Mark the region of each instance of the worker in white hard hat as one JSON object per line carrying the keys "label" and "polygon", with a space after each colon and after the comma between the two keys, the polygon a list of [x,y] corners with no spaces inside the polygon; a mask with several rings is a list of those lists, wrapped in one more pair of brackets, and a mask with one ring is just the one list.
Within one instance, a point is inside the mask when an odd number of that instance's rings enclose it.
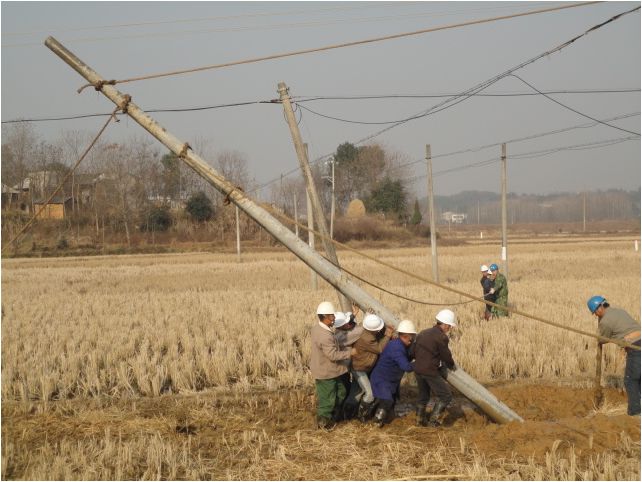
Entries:
{"label": "worker in white hard hat", "polygon": [[[484,265],[481,265],[481,278],[480,282],[482,286],[484,299],[486,301],[495,302],[495,291],[493,285],[493,281],[490,277],[490,272],[488,266]],[[491,318],[491,305],[485,305],[484,316],[485,321]]]}
{"label": "worker in white hard hat", "polygon": [[351,361],[352,367],[353,385],[355,380],[360,389],[358,393],[351,392],[347,399],[354,399],[358,405],[357,416],[361,422],[367,422],[374,414],[375,404],[369,375],[376,363],[379,356],[389,341],[394,331],[392,327],[386,326],[383,320],[375,314],[369,314],[364,317],[362,325],[363,329],[361,336],[354,345],[354,350]]}
{"label": "worker in white hard hat", "polygon": [[313,327],[311,333],[311,350],[310,369],[315,380],[317,399],[317,409],[316,414],[317,428],[330,429],[336,425],[337,412],[346,396],[346,390],[341,380],[341,376],[348,372],[348,368],[345,361],[350,359],[350,348],[341,348],[334,334],[335,309],[331,302],[325,301],[318,305],[317,311],[318,321]]}
{"label": "worker in white hard hat", "polygon": [[[456,316],[454,312],[448,309],[443,309],[436,316],[436,324],[431,328],[422,331],[418,334],[415,346],[415,374],[418,386],[417,415],[417,425],[424,426],[440,426],[439,417],[452,400],[452,392],[446,381],[447,369],[455,371],[456,366],[449,348],[449,342],[448,333],[457,326]],[[432,392],[437,399],[435,405],[428,420],[426,420],[426,409]]]}
{"label": "worker in white hard hat", "polygon": [[417,332],[413,322],[409,320],[403,320],[397,327],[398,337],[390,341],[383,350],[371,374],[370,381],[376,401],[376,411],[374,415],[374,421],[380,428],[384,425],[392,412],[396,401],[399,397],[400,382],[405,372],[412,372],[414,368],[409,351],[409,348],[413,342]]}

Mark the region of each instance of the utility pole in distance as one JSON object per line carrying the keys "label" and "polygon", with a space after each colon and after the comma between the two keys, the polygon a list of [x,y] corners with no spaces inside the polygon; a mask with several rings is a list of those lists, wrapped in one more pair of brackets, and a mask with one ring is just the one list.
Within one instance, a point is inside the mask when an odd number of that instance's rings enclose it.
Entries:
{"label": "utility pole in distance", "polygon": [[235,206],[236,229],[236,238],[237,256],[237,260],[240,264],[241,260],[241,255],[240,234],[239,212],[239,210],[238,206]]}
{"label": "utility pole in distance", "polygon": [[502,150],[501,158],[502,166],[501,180],[502,188],[502,193],[501,197],[502,201],[502,245],[501,258],[504,265],[504,275],[508,280],[508,267],[507,244],[507,198],[506,200],[507,192],[507,173],[506,144],[502,143]]}
{"label": "utility pole in distance", "polygon": [[[311,199],[310,194],[306,185],[306,209],[307,215],[308,237],[308,244],[311,250],[315,251],[315,244],[314,223],[314,218]],[[310,272],[311,280],[311,287],[314,291],[318,289],[318,276],[315,270],[311,268]],[[303,145],[307,155],[308,149],[307,144]]]}
{"label": "utility pole in distance", "polygon": [[[329,260],[337,266],[339,266],[338,260],[334,246],[330,238],[325,218],[318,193],[314,182],[309,164],[308,157],[295,117],[290,100],[287,85],[283,82],[278,83],[278,90],[292,137],[297,156],[307,185],[318,230],[322,236],[322,240],[326,254]],[[342,311],[346,312],[351,310],[351,305],[347,298],[337,291]]]}
{"label": "utility pole in distance", "polygon": [[433,186],[432,164],[431,151],[431,147],[428,143],[426,146],[426,155],[428,175],[427,177],[428,181],[428,193],[429,209],[430,231],[431,247],[433,280],[439,284],[438,260],[437,253],[435,217],[434,205]]}
{"label": "utility pole in distance", "polygon": [[585,234],[586,230],[586,189],[583,194],[583,231]]}
{"label": "utility pole in distance", "polygon": [[330,226],[330,236],[332,240],[333,238],[334,225],[335,213],[335,173],[335,160],[333,156],[331,163],[331,167],[332,171],[331,175],[332,191],[331,207]]}
{"label": "utility pole in distance", "polygon": [[297,197],[296,190],[293,194],[294,211],[295,227],[295,234],[298,238],[299,236],[299,231],[298,220],[299,222],[298,213]]}

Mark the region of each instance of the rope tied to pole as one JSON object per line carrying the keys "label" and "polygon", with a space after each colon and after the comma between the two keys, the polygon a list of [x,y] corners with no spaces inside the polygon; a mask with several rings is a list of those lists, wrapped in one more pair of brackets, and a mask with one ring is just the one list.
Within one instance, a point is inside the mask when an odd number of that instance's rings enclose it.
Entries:
{"label": "rope tied to pole", "polygon": [[184,159],[186,158],[188,149],[191,150],[192,150],[191,145],[190,147],[189,143],[185,142],[182,147],[180,152],[178,153],[178,157]]}
{"label": "rope tied to pole", "polygon": [[230,197],[234,191],[238,191],[243,192],[245,191],[239,186],[236,186],[232,188],[226,196],[222,203],[226,206],[227,206],[231,204],[231,197]]}
{"label": "rope tied to pole", "polygon": [[77,93],[80,94],[85,88],[93,86],[96,91],[102,91],[104,85],[117,85],[115,84],[119,82],[115,79],[110,79],[112,80],[102,80],[98,81],[95,83],[89,83],[82,86],[78,89],[77,88]]}
{"label": "rope tied to pole", "polygon": [[131,96],[129,94],[125,94],[122,102],[118,104],[118,109],[122,111],[123,114],[127,114],[128,107],[130,103],[132,100]]}

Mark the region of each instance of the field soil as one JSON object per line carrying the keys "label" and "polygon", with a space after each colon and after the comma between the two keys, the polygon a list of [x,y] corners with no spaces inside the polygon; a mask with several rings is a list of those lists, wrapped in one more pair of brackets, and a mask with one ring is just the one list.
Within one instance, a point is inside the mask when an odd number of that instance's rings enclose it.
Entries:
{"label": "field soil", "polygon": [[[537,468],[553,464],[562,469],[572,461],[578,467],[593,464],[606,452],[627,459],[633,471],[639,461],[640,418],[625,415],[625,395],[617,389],[606,389],[604,410],[595,410],[592,390],[543,384],[501,383],[489,389],[502,401],[522,416],[525,421],[500,425],[493,422],[465,399],[457,397],[440,428],[416,427],[412,405],[416,391],[412,386],[406,387],[398,404],[397,416],[383,428],[354,421],[343,422],[330,432],[314,429],[314,395],[310,387],[270,392],[236,393],[224,390],[188,395],[169,395],[152,398],[79,400],[32,404],[4,402],[2,408],[2,435],[5,446],[9,444],[11,462],[3,467],[3,479],[30,479],[29,453],[51,452],[53,465],[60,463],[73,467],[83,463],[81,459],[73,460],[64,447],[82,446],[97,440],[125,447],[147,447],[152,434],[161,438],[166,446],[190,459],[172,473],[171,458],[159,466],[159,472],[151,473],[143,461],[145,450],[130,453],[131,468],[121,467],[119,475],[126,478],[191,478],[185,468],[198,464],[199,473],[207,479],[263,479],[267,480],[370,479],[537,479]],[[609,472],[597,472],[596,478],[609,478]],[[611,474],[620,480],[627,476],[616,473]]]}

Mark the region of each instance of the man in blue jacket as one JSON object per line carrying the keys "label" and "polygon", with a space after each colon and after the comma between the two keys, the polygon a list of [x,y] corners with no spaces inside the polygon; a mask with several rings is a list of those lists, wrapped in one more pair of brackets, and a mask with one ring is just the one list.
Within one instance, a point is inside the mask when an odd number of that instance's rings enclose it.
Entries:
{"label": "man in blue jacket", "polygon": [[387,344],[379,358],[370,376],[370,380],[377,407],[374,418],[375,423],[381,428],[394,407],[395,400],[399,398],[399,388],[401,380],[405,372],[412,372],[414,368],[408,350],[414,339],[417,332],[413,322],[408,320],[403,320],[397,328],[398,338],[392,340]]}

